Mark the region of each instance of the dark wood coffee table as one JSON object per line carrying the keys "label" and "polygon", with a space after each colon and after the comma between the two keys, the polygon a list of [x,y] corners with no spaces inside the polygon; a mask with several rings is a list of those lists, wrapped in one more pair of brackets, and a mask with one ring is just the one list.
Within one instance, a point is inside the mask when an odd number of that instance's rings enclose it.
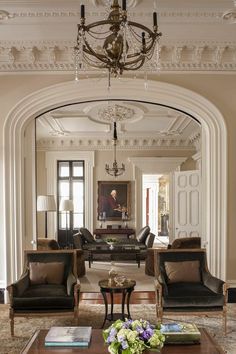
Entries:
{"label": "dark wood coffee table", "polygon": [[93,263],[93,256],[97,254],[98,255],[99,254],[106,255],[106,254],[110,255],[111,258],[112,256],[113,255],[121,255],[126,254],[130,255],[131,254],[135,255],[135,259],[138,265],[139,268],[140,266],[140,258],[141,250],[139,246],[131,245],[114,245],[114,247],[112,247],[108,245],[96,245],[98,246],[90,247],[88,250],[88,254],[89,268],[91,268],[91,264]]}
{"label": "dark wood coffee table", "polygon": [[[36,332],[28,342],[24,348],[21,352],[23,354],[29,353],[30,354],[68,354],[72,353],[83,354],[108,354],[107,344],[105,345],[102,335],[102,329],[93,329],[92,334],[92,339],[89,348],[83,348],[75,347],[77,348],[61,347],[45,347],[44,342],[48,330],[40,330]],[[160,354],[222,354],[226,354],[222,349],[214,340],[205,329],[200,329],[201,333],[201,343],[192,345],[168,345],[164,346],[160,352]],[[152,354],[155,352],[147,350],[144,354]]]}

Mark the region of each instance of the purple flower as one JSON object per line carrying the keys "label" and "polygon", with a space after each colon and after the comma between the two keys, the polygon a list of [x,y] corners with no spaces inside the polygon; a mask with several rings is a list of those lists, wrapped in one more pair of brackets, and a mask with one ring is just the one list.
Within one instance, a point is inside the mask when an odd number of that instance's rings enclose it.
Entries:
{"label": "purple flower", "polygon": [[142,333],[143,332],[143,328],[140,326],[136,326],[135,330],[139,333]]}
{"label": "purple flower", "polygon": [[127,320],[123,323],[122,327],[126,329],[130,328],[131,324],[132,324],[132,320]]}
{"label": "purple flower", "polygon": [[117,329],[116,331],[116,329],[112,327],[110,330],[109,335],[106,341],[109,345],[110,344],[116,340]]}
{"label": "purple flower", "polygon": [[123,350],[127,349],[129,346],[127,341],[125,340],[121,342],[121,345]]}
{"label": "purple flower", "polygon": [[153,329],[149,327],[149,328],[145,330],[141,333],[140,334],[139,336],[141,340],[142,339],[143,341],[147,341],[151,336],[152,338],[153,333],[154,333]]}

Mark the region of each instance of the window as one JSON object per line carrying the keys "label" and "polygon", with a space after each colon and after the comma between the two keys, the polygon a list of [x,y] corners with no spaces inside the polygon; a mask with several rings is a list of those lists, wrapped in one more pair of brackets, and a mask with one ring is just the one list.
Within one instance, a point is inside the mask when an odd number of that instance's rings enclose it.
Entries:
{"label": "window", "polygon": [[[76,230],[80,227],[84,226],[84,161],[73,161],[57,161],[57,179],[58,183],[57,200],[59,206],[63,199],[66,200],[73,200],[73,211],[58,211],[58,239],[60,243],[61,236],[66,232],[72,234],[72,231]],[[67,241],[68,239],[68,235],[66,235]],[[70,240],[70,234],[69,237]]]}

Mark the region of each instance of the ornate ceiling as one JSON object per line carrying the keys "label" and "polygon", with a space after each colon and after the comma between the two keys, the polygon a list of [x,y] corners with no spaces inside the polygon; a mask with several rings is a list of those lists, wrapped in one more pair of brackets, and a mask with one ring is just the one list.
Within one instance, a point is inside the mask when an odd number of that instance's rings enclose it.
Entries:
{"label": "ornate ceiling", "polygon": [[[145,0],[129,0],[129,18],[149,26],[152,20],[152,12],[157,7],[159,27],[163,34],[161,41],[161,49],[160,54],[162,71],[174,72],[184,71],[201,72],[231,72],[236,70],[236,24],[229,24],[223,17],[224,13],[233,7],[233,0]],[[69,72],[73,71],[73,48],[76,38],[76,26],[80,19],[80,1],[31,0],[27,1],[19,0],[7,1],[0,0],[0,72],[62,71]],[[95,21],[106,17],[106,9],[103,5],[107,0],[85,0],[87,22]]]}
{"label": "ornate ceiling", "polygon": [[37,119],[36,128],[37,146],[40,150],[61,149],[71,149],[71,147],[76,147],[82,149],[109,149],[113,147],[112,136],[112,132],[113,120],[117,121],[118,143],[118,149],[178,149],[193,151],[200,149],[200,138],[201,128],[197,122],[182,112],[169,108],[146,103],[121,101],[113,102],[102,101],[104,102],[94,102],[75,105],[58,109],[44,115]]}

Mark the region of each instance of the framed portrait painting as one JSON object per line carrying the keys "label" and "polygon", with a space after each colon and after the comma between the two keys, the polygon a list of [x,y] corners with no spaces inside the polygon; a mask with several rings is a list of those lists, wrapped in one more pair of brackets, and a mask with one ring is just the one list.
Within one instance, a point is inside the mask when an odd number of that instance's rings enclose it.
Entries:
{"label": "framed portrait painting", "polygon": [[103,218],[107,220],[129,220],[131,213],[131,207],[130,197],[131,181],[114,181],[116,182],[108,181],[98,181],[98,219]]}

